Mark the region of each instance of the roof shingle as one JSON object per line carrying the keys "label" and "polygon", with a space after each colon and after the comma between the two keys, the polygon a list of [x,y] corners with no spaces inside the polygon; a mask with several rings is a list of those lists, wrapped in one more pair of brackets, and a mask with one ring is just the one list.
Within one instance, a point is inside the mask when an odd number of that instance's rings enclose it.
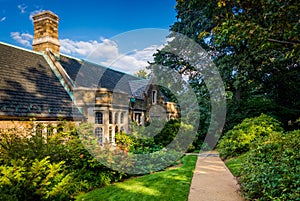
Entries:
{"label": "roof shingle", "polygon": [[73,110],[72,101],[69,95],[65,90],[58,79],[53,72],[42,54],[37,53],[0,43],[0,116],[13,117],[34,117],[55,118],[59,117],[68,118],[73,118]]}

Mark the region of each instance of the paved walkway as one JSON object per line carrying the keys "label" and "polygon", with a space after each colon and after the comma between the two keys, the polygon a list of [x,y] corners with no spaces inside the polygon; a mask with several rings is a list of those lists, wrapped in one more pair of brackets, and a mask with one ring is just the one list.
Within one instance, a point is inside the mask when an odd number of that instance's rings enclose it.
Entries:
{"label": "paved walkway", "polygon": [[189,201],[243,201],[244,199],[240,196],[238,191],[239,187],[235,178],[228,169],[223,162],[219,157],[218,153],[214,151],[208,152],[201,154],[199,154],[194,174],[191,185],[189,196]]}

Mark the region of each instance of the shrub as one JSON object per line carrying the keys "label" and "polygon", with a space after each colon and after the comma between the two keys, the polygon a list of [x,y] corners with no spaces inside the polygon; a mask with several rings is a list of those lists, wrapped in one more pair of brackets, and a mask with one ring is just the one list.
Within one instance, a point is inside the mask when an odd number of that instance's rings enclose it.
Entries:
{"label": "shrub", "polygon": [[[73,196],[83,191],[87,191],[107,185],[111,182],[119,181],[124,175],[106,167],[94,158],[85,148],[81,142],[73,123],[69,122],[62,122],[60,125],[63,129],[59,132],[47,138],[35,134],[31,128],[25,129],[21,127],[16,127],[12,129],[4,129],[0,130],[0,160],[3,171],[7,169],[11,168],[12,164],[17,164],[15,167],[21,171],[25,168],[29,175],[35,169],[29,168],[30,164],[36,164],[31,161],[43,161],[47,164],[42,169],[38,169],[43,173],[38,172],[38,174],[46,174],[44,172],[50,164],[61,164],[61,171],[67,175],[71,172],[72,176],[72,191],[63,190],[69,196],[68,199]],[[18,194],[23,195],[32,193],[33,196],[41,196],[34,193],[40,189],[39,185],[29,187],[28,185],[23,184],[21,180],[16,180],[13,186],[17,187],[12,189],[9,194]],[[14,199],[14,197],[9,197],[7,192],[3,190],[1,201],[7,196],[7,200]],[[28,175],[21,175],[20,178],[29,177]],[[16,188],[20,185],[23,188]],[[27,200],[31,200],[29,196]],[[37,198],[36,200],[41,200]]]}
{"label": "shrub", "polygon": [[48,156],[45,159],[39,160],[30,161],[26,160],[12,160],[11,164],[0,166],[0,200],[66,200],[70,200],[70,196],[72,191],[73,183],[73,178],[71,174],[67,174],[64,170],[65,169],[63,161],[59,163],[51,163]]}
{"label": "shrub", "polygon": [[160,145],[164,147],[165,147],[173,141],[177,134],[181,126],[182,126],[180,120],[174,119],[175,120],[171,119],[173,120],[168,121],[158,135],[154,136],[154,139],[155,143]]}
{"label": "shrub", "polygon": [[241,175],[240,180],[243,193],[248,200],[259,200],[263,201],[268,200],[278,200],[282,201],[289,200],[299,200],[300,194],[300,140],[300,130],[286,133],[274,132],[268,136],[261,140],[261,144],[257,148],[250,151],[247,155],[245,162],[241,168]]}
{"label": "shrub", "polygon": [[257,147],[256,141],[265,136],[267,136],[274,131],[279,131],[277,132],[283,131],[283,129],[280,122],[272,117],[268,116],[262,113],[259,117],[251,118],[247,118],[243,120],[243,122],[235,126],[233,129],[228,131],[219,142],[218,148],[220,155],[223,159],[230,157],[238,156],[249,151],[253,147]]}
{"label": "shrub", "polygon": [[134,140],[133,137],[130,136],[123,132],[119,132],[115,134],[115,140],[118,147],[122,150],[127,151],[132,150],[134,144]]}

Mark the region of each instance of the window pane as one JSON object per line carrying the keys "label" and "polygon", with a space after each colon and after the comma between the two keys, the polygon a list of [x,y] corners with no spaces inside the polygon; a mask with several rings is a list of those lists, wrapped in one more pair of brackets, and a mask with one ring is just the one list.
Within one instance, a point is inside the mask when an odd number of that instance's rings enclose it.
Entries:
{"label": "window pane", "polygon": [[113,123],[112,118],[112,112],[109,112],[109,124],[112,124]]}
{"label": "window pane", "polygon": [[98,124],[103,124],[103,114],[100,112],[96,112],[95,117],[95,123]]}
{"label": "window pane", "polygon": [[96,128],[95,130],[95,134],[98,142],[99,142],[100,145],[103,145],[103,137],[102,128]]}
{"label": "window pane", "polygon": [[120,123],[123,124],[124,122],[124,113],[122,111],[120,118]]}
{"label": "window pane", "polygon": [[36,134],[38,137],[42,137],[43,129],[43,125],[42,124],[38,124],[36,128]]}
{"label": "window pane", "polygon": [[112,140],[113,132],[112,127],[109,127],[109,143],[110,143],[114,142]]}
{"label": "window pane", "polygon": [[118,124],[118,113],[116,112],[114,116],[114,123],[117,124]]}
{"label": "window pane", "polygon": [[53,131],[54,129],[52,125],[48,125],[47,128],[47,137],[49,137],[53,135]]}

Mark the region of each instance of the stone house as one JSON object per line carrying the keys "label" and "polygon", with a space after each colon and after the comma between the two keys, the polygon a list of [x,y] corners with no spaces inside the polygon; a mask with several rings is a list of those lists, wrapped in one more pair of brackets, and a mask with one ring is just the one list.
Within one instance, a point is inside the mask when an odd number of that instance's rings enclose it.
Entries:
{"label": "stone house", "polygon": [[153,79],[143,79],[109,68],[90,62],[68,56],[60,53],[60,44],[58,36],[58,24],[59,20],[58,16],[49,11],[44,11],[33,16],[34,26],[34,37],[32,46],[33,50],[29,50],[7,44],[0,42],[0,128],[12,127],[12,120],[21,124],[26,124],[31,118],[35,118],[36,125],[58,125],[61,119],[69,121],[74,121],[79,123],[84,121],[94,123],[95,129],[95,133],[98,137],[100,143],[108,142],[114,143],[114,134],[121,131],[128,132],[128,126],[133,120],[140,125],[145,125],[145,122],[150,121],[152,117],[156,115],[154,108],[160,108],[164,114],[164,118],[170,119],[178,116],[175,104],[167,101],[153,81]]}

